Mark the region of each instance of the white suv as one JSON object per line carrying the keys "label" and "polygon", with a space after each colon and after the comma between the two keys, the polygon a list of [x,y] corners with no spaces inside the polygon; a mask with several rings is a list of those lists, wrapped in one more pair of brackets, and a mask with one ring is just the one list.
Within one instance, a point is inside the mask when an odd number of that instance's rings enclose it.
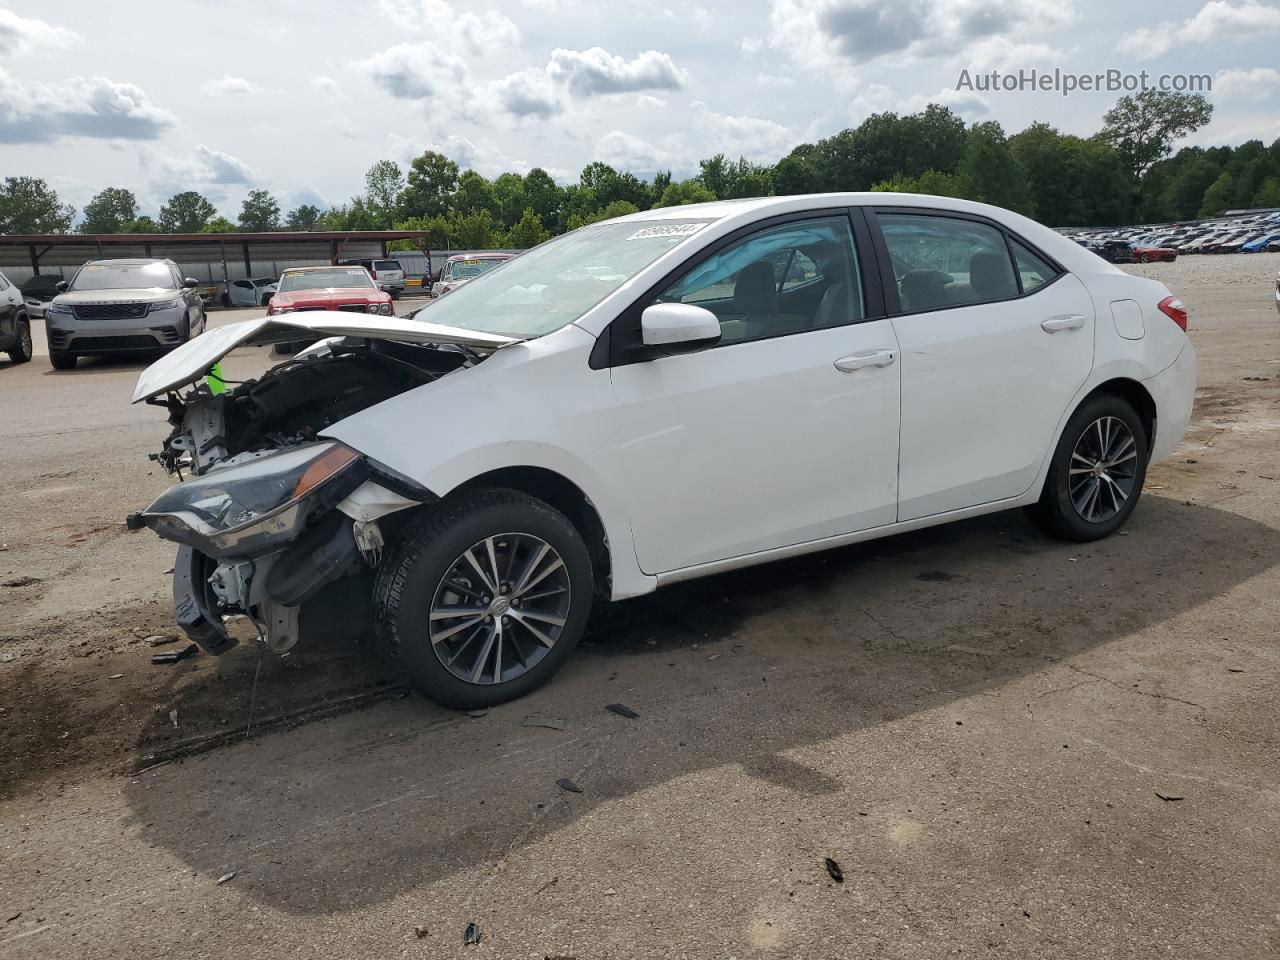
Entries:
{"label": "white suv", "polygon": [[[1118,530],[1138,502],[1148,464],[1170,454],[1188,425],[1195,383],[1195,357],[1182,304],[1158,281],[1127,275],[1064,237],[1013,212],[955,199],[876,193],[764,198],[653,210],[586,227],[535,248],[408,318],[297,313],[221,327],[144,371],[134,396],[139,401],[166,395],[173,431],[159,460],[188,480],[173,486],[135,520],[182,545],[175,571],[179,623],[209,651],[230,645],[223,617],[247,613],[276,650],[326,628],[353,635],[370,630],[425,693],[450,706],[491,705],[546,682],[577,645],[596,595],[621,600],[681,580],[1014,507],[1027,507],[1045,531],[1071,540],[1095,540]],[[219,358],[240,343],[298,340],[300,333],[331,338],[262,376],[216,395],[196,383]]]}

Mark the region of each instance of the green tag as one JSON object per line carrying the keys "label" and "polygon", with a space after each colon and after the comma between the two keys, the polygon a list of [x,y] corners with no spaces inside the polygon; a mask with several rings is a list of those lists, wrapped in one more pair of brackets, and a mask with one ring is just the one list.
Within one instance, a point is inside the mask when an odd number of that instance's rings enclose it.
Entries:
{"label": "green tag", "polygon": [[210,370],[205,379],[213,395],[218,395],[225,391],[226,387],[226,383],[222,378],[222,374],[220,364],[215,364]]}

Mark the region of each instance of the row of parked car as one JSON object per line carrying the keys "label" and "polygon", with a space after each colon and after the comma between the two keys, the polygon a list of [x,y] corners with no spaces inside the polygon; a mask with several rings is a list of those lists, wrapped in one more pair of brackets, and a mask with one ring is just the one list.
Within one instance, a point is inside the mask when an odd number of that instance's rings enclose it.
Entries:
{"label": "row of parked car", "polygon": [[1180,254],[1225,253],[1252,253],[1280,251],[1280,211],[1276,211],[1190,225],[1173,224],[1162,227],[1126,228],[1102,231],[1088,231],[1074,234],[1073,239],[1111,262],[1140,262],[1173,261]]}

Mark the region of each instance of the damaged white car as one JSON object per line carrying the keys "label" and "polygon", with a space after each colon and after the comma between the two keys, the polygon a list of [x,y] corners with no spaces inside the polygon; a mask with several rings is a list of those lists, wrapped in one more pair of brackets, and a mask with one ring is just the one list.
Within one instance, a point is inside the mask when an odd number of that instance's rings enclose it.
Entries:
{"label": "damaged white car", "polygon": [[[230,647],[224,617],[247,614],[275,651],[324,632],[375,636],[419,689],[443,704],[469,708],[519,696],[546,681],[565,661],[582,635],[594,598],[631,598],[671,582],[1013,507],[1025,507],[1052,534],[1082,541],[1107,536],[1125,522],[1138,500],[1148,464],[1170,453],[1188,426],[1196,366],[1182,306],[1158,281],[1128,276],[1055,232],[1008,211],[963,201],[914,195],[844,194],[756,199],[654,210],[584,228],[529,251],[408,319],[307,312],[251,320],[210,331],[145,370],[133,398],[166,407],[173,430],[157,459],[181,480],[134,519],[180,545],[174,585],[178,622],[209,653]],[[218,360],[238,345],[327,338],[261,377],[223,390],[203,379]]]}

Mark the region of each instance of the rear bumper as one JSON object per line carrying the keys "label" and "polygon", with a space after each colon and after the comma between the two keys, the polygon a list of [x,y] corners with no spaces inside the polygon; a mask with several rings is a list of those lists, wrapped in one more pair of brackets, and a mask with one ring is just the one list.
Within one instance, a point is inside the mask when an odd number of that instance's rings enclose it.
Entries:
{"label": "rear bumper", "polygon": [[1194,346],[1188,341],[1173,364],[1155,376],[1143,381],[1156,403],[1157,417],[1156,434],[1149,462],[1155,463],[1169,456],[1184,437],[1191,419],[1196,387],[1196,356]]}

